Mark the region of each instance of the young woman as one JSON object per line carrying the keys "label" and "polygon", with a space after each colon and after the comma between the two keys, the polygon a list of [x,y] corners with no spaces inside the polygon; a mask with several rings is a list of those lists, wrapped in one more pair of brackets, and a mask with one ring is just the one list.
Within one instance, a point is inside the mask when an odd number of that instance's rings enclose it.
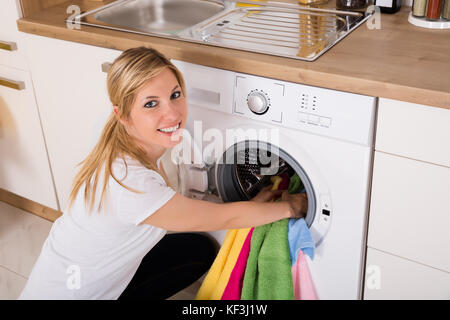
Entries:
{"label": "young woman", "polygon": [[251,201],[220,204],[187,198],[171,189],[159,160],[166,150],[178,144],[180,140],[175,138],[184,127],[187,114],[186,93],[182,75],[170,61],[153,49],[140,47],[124,51],[112,64],[107,77],[107,87],[113,109],[97,144],[85,160],[74,182],[69,205],[60,218],[55,221],[22,293],[19,299],[165,299],[193,283],[208,270],[215,257],[215,248],[208,237],[195,233],[174,233],[166,235],[166,230],[190,232],[219,230],[257,226],[273,222],[285,218],[304,216],[307,208],[306,196],[282,193],[282,201],[275,203],[262,203],[281,193],[264,189]]}

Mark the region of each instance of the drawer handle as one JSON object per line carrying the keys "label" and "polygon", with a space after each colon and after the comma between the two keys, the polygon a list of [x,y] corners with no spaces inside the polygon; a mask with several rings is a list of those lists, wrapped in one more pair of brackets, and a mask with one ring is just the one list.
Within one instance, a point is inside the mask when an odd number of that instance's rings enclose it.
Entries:
{"label": "drawer handle", "polygon": [[0,41],[0,49],[1,49],[9,51],[13,51],[17,50],[17,46],[16,43],[12,42]]}
{"label": "drawer handle", "polygon": [[11,88],[17,90],[21,90],[25,89],[25,86],[24,82],[11,80],[4,78],[0,77],[0,85],[3,86]]}
{"label": "drawer handle", "polygon": [[113,63],[105,62],[104,63],[103,62],[101,66],[102,72],[103,72],[107,73],[110,68],[112,64]]}

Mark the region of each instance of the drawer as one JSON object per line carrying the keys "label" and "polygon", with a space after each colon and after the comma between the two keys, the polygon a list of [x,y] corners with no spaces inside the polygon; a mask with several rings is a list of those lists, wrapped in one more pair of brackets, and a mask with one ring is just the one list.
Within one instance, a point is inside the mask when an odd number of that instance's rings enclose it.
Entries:
{"label": "drawer", "polygon": [[24,43],[22,40],[22,33],[18,31],[16,21],[21,17],[20,0],[2,0],[0,15],[0,65],[8,66],[24,70],[28,70],[24,47],[23,48]]}
{"label": "drawer", "polygon": [[377,152],[375,152],[373,181],[369,221],[368,246],[445,271],[450,272],[450,204],[450,168]]}
{"label": "drawer", "polygon": [[377,131],[376,136],[376,150],[390,153],[407,157],[450,167],[450,149],[449,145],[450,137],[450,110],[426,106],[393,100],[380,98],[379,101]]}
{"label": "drawer", "polygon": [[0,152],[1,156],[0,167],[0,187],[11,192],[49,207],[58,210],[54,188],[44,139],[30,75],[28,72],[0,65]]}
{"label": "drawer", "polygon": [[450,299],[450,274],[433,268],[429,267],[376,250],[377,249],[368,248],[367,252],[365,282],[364,291],[364,300],[394,299],[439,299],[446,300]]}

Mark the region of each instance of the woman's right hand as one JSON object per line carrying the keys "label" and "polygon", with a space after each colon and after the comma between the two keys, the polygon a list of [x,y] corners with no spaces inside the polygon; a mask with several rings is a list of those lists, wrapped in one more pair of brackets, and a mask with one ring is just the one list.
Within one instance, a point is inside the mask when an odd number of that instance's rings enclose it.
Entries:
{"label": "woman's right hand", "polygon": [[290,194],[287,190],[283,192],[281,197],[282,201],[287,201],[290,205],[292,209],[293,213],[291,217],[289,218],[302,218],[306,217],[306,215],[308,207],[308,202],[306,194],[307,193]]}

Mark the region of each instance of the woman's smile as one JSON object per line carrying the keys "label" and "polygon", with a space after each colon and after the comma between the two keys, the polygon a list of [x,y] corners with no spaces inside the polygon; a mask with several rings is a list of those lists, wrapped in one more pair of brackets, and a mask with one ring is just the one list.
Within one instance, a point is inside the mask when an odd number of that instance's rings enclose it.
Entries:
{"label": "woman's smile", "polygon": [[180,121],[174,125],[170,126],[166,126],[166,127],[158,129],[158,130],[160,133],[170,135],[177,131],[180,127],[181,125],[181,121]]}

